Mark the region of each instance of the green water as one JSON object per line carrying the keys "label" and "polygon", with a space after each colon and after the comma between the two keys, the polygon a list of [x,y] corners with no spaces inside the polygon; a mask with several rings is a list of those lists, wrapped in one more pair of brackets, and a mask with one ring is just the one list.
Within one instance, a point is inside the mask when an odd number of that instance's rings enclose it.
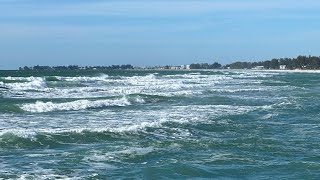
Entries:
{"label": "green water", "polygon": [[219,179],[318,179],[320,175],[319,117],[320,113],[320,73],[297,73],[254,71],[132,71],[111,71],[99,72],[95,71],[37,72],[0,71],[0,179],[64,179],[68,178],[91,179],[187,179],[202,178]]}

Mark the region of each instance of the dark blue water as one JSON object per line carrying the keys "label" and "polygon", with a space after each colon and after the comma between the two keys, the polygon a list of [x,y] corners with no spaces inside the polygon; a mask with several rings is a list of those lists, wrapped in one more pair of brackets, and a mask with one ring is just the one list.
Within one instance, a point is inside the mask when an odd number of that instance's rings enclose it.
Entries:
{"label": "dark blue water", "polygon": [[93,72],[30,72],[0,71],[0,179],[65,179],[69,178],[80,179],[174,179],[212,178],[219,179],[318,179],[320,175],[320,126],[320,73],[296,73],[260,71],[117,71]]}

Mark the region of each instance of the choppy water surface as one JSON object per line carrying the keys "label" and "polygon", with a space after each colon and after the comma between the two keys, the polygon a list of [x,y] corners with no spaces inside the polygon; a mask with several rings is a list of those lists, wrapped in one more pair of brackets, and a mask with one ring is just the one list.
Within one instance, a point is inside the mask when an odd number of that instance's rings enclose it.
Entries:
{"label": "choppy water surface", "polygon": [[316,179],[320,177],[320,125],[320,74],[246,71],[117,71],[95,72],[53,72],[33,73],[9,71],[0,71],[0,178],[52,179],[57,178],[119,179],[124,178],[182,178],[233,178],[266,179],[276,178],[291,179]]}

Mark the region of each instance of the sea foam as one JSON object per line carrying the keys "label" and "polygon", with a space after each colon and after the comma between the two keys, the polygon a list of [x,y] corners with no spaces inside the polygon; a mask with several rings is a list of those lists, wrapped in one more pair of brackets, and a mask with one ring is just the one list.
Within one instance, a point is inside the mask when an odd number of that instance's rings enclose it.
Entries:
{"label": "sea foam", "polygon": [[16,90],[33,90],[44,91],[48,90],[46,82],[43,78],[30,78],[28,82],[14,83],[8,83],[7,86],[8,87],[11,89]]}
{"label": "sea foam", "polygon": [[103,73],[98,76],[86,76],[70,77],[57,77],[57,79],[64,81],[73,81],[88,82],[103,81],[107,81],[109,77],[107,74],[103,74]]}
{"label": "sea foam", "polygon": [[[131,102],[125,97],[119,99],[96,100],[95,101],[89,100],[78,100],[69,102],[61,103],[46,102],[38,101],[36,103],[28,104],[23,104],[21,107],[24,111],[41,113],[42,112],[63,111],[68,111],[75,110],[73,111],[88,109],[100,108],[104,107],[117,106],[126,106],[131,105]],[[144,102],[144,101],[138,98],[136,102]]]}

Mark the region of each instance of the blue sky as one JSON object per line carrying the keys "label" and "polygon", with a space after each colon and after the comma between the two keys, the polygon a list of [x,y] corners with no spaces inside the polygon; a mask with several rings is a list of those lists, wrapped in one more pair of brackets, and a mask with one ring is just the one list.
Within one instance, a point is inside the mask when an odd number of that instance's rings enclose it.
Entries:
{"label": "blue sky", "polygon": [[264,60],[276,57],[293,57],[299,55],[320,55],[320,1],[312,0],[218,0],[130,0],[31,0],[0,0],[0,69],[15,69],[20,66],[47,65],[68,65],[72,64],[85,65],[95,65],[130,64],[142,66],[171,64],[176,65],[197,62],[212,62],[217,61],[223,64],[241,60]]}

